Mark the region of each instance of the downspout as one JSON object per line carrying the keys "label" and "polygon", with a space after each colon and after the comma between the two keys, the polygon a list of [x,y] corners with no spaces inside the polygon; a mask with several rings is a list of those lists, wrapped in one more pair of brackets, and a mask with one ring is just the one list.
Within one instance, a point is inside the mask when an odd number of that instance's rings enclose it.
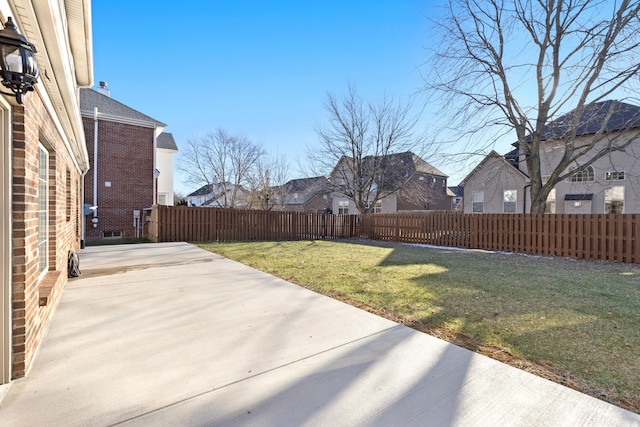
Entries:
{"label": "downspout", "polygon": [[93,167],[94,171],[93,173],[94,177],[93,182],[93,218],[95,221],[92,220],[94,227],[97,226],[97,213],[98,199],[97,195],[98,187],[98,128],[98,107],[94,107],[94,152]]}
{"label": "downspout", "polygon": [[153,176],[153,186],[152,205],[157,205],[158,203],[157,199],[158,195],[158,186],[157,165],[157,141],[159,129],[155,126],[153,134],[153,170],[152,168]]}
{"label": "downspout", "polygon": [[84,249],[86,240],[86,216],[84,211],[85,189],[85,177],[88,171],[88,170],[82,172],[81,177],[81,182],[80,186],[82,195],[78,201],[80,206],[79,207],[81,214],[80,218],[81,226],[80,224],[81,230],[81,234],[80,249]]}

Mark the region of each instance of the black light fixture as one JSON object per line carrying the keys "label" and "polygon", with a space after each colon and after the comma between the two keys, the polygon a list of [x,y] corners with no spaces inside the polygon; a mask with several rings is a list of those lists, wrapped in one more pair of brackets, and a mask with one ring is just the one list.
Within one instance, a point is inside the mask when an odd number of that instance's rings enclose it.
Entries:
{"label": "black light fixture", "polygon": [[[39,71],[35,56],[36,50],[35,46],[19,33],[11,17],[8,17],[7,21],[0,33],[0,75],[2,78],[2,85],[10,89],[19,104],[23,104],[23,95],[30,91],[33,91],[39,75]],[[8,94],[6,91],[1,93]]]}

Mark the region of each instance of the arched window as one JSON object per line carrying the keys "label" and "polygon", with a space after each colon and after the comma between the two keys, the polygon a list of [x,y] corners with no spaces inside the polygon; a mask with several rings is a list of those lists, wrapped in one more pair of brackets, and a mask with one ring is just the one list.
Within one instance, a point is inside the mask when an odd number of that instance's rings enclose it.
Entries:
{"label": "arched window", "polygon": [[573,174],[567,178],[567,182],[590,182],[594,181],[594,170],[592,166],[587,166],[587,167],[577,172],[573,173],[571,171],[575,170],[579,168],[573,168],[569,171]]}

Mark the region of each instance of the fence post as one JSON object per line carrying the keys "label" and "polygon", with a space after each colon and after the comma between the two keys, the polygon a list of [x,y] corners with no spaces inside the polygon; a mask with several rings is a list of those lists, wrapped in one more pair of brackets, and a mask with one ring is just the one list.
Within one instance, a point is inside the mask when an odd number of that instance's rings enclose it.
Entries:
{"label": "fence post", "polygon": [[151,211],[149,227],[149,238],[153,243],[158,243],[158,205],[154,205]]}
{"label": "fence post", "polygon": [[220,241],[249,240],[293,240],[323,238],[340,238],[357,236],[374,240],[452,245],[479,249],[504,250],[558,256],[640,263],[640,214],[607,215],[527,214],[460,214],[456,213],[415,216],[395,214],[323,215],[288,212],[245,212],[226,209],[162,206],[153,206],[149,214],[148,237],[152,242],[166,242],[180,240],[204,240]]}

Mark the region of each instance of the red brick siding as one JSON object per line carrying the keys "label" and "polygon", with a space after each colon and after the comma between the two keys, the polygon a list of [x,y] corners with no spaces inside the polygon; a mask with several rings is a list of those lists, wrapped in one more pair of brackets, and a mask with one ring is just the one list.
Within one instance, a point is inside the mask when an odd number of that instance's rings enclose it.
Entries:
{"label": "red brick siding", "polygon": [[[19,378],[26,374],[53,310],[58,301],[67,276],[67,259],[69,250],[79,251],[78,216],[72,214],[67,221],[67,203],[72,203],[71,212],[78,209],[80,175],[64,142],[38,96],[34,93],[25,97],[25,105],[13,107],[12,116],[13,171],[12,192],[12,241],[13,247],[12,270],[12,378]],[[38,149],[40,141],[48,149],[49,156],[49,268],[44,277],[39,279],[37,250],[38,164]],[[76,183],[76,189],[70,188],[71,195],[67,197],[67,170],[72,181]],[[39,299],[47,296],[47,304],[41,307]]]}
{"label": "red brick siding", "polygon": [[[97,208],[98,226],[94,228],[91,222],[92,216],[86,216],[86,240],[102,239],[104,232],[121,231],[124,237],[135,237],[135,230],[133,226],[133,210],[140,210],[153,206],[154,154],[154,129],[114,122],[98,120],[98,195]],[[94,154],[94,118],[83,118],[91,167],[85,178],[85,203],[93,205],[93,186],[94,172],[93,168]],[[111,187],[104,186],[107,181],[111,182]]]}

